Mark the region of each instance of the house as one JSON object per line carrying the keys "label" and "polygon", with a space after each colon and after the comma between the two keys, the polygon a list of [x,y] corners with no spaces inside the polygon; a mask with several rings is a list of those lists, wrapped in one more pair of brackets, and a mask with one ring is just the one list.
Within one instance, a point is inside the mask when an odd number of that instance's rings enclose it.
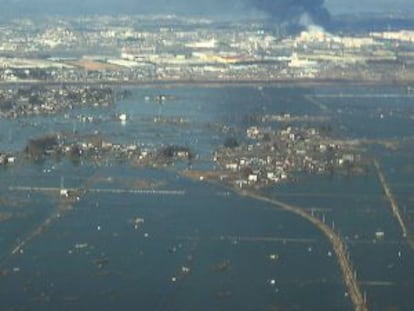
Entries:
{"label": "house", "polygon": [[238,170],[238,164],[236,163],[227,163],[229,164],[225,164],[227,165],[225,166],[227,170],[236,171]]}
{"label": "house", "polygon": [[61,190],[60,188],[60,196],[64,197],[68,197],[69,194],[67,189],[62,188]]}
{"label": "house", "polygon": [[276,183],[280,181],[279,180],[280,178],[273,172],[267,172],[267,179],[271,181],[276,182]]}
{"label": "house", "polygon": [[239,185],[240,188],[242,188],[244,187],[242,186],[247,184],[247,181],[243,180],[237,180],[234,182],[238,185]]}
{"label": "house", "polygon": [[190,156],[189,152],[188,151],[184,151],[185,150],[181,151],[178,151],[176,154],[177,157],[181,159],[189,158]]}
{"label": "house", "polygon": [[248,177],[248,181],[252,183],[256,183],[258,180],[258,175],[254,174],[250,174]]}
{"label": "house", "polygon": [[341,165],[350,164],[354,163],[355,159],[354,155],[352,154],[345,154],[341,157],[343,158],[338,159],[338,164]]}
{"label": "house", "polygon": [[247,136],[252,139],[254,139],[258,138],[259,134],[260,134],[260,130],[255,126],[251,126],[253,127],[248,128],[246,131]]}
{"label": "house", "polygon": [[10,164],[14,164],[16,159],[16,158],[12,156],[8,156],[7,159],[7,163]]}

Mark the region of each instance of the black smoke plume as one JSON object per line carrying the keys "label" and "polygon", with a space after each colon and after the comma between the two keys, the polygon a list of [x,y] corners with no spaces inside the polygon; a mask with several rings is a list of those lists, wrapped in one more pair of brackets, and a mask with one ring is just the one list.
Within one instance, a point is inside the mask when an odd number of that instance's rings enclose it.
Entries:
{"label": "black smoke plume", "polygon": [[324,5],[324,0],[249,0],[250,4],[259,10],[270,15],[270,17],[280,23],[290,23],[305,26],[309,26],[303,24],[312,23],[324,27],[329,27],[330,21],[330,14]]}

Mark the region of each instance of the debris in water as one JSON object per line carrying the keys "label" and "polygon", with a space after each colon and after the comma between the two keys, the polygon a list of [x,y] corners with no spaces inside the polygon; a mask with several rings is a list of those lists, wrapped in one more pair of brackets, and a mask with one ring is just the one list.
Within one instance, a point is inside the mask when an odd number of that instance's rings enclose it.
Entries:
{"label": "debris in water", "polygon": [[269,257],[270,260],[274,261],[278,261],[279,257],[279,255],[277,254],[270,254]]}
{"label": "debris in water", "polygon": [[182,265],[181,271],[186,274],[190,273],[191,269],[189,267],[183,266]]}
{"label": "debris in water", "polygon": [[171,253],[176,253],[177,249],[174,245],[173,247],[168,248],[168,252]]}
{"label": "debris in water", "polygon": [[136,230],[144,224],[145,220],[142,218],[136,217],[133,221],[135,231]]}
{"label": "debris in water", "polygon": [[94,264],[98,266],[97,267],[100,269],[103,269],[105,266],[109,264],[109,259],[107,258],[102,258],[94,260]]}
{"label": "debris in water", "polygon": [[79,243],[75,244],[75,249],[83,249],[88,247],[88,243]]}
{"label": "debris in water", "polygon": [[228,260],[224,260],[224,261],[213,265],[212,267],[212,271],[217,272],[222,272],[228,270],[230,267],[230,261]]}

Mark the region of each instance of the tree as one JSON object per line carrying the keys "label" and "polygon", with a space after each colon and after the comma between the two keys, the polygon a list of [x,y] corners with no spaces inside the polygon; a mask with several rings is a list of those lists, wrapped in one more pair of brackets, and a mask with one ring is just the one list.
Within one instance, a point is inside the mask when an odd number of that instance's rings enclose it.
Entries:
{"label": "tree", "polygon": [[56,135],[50,135],[36,139],[30,139],[25,149],[25,153],[30,157],[36,160],[38,160],[42,158],[49,152],[53,152],[58,145],[58,139]]}
{"label": "tree", "polygon": [[236,148],[240,145],[239,144],[236,139],[232,137],[229,137],[225,140],[224,145],[227,148],[232,148],[230,149]]}

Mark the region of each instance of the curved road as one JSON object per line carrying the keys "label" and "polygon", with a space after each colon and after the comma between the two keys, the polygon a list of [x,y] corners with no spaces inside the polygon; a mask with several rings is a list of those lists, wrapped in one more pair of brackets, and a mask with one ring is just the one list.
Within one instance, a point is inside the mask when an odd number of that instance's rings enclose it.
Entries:
{"label": "curved road", "polygon": [[330,242],[336,255],[343,277],[349,295],[356,311],[369,311],[365,300],[360,288],[355,274],[354,273],[350,260],[348,258],[345,245],[337,233],[322,221],[319,219],[313,216],[299,207],[287,204],[283,202],[255,193],[246,191],[239,192],[239,193],[248,197],[261,201],[269,203],[286,211],[291,212],[307,220],[317,227],[328,239]]}
{"label": "curved road", "polygon": [[393,194],[390,187],[387,182],[385,175],[381,166],[378,160],[374,160],[374,165],[377,171],[377,173],[385,195],[390,204],[391,209],[393,214],[400,225],[403,237],[407,240],[408,244],[413,251],[414,249],[414,238],[409,229],[406,225],[399,206],[396,199]]}

